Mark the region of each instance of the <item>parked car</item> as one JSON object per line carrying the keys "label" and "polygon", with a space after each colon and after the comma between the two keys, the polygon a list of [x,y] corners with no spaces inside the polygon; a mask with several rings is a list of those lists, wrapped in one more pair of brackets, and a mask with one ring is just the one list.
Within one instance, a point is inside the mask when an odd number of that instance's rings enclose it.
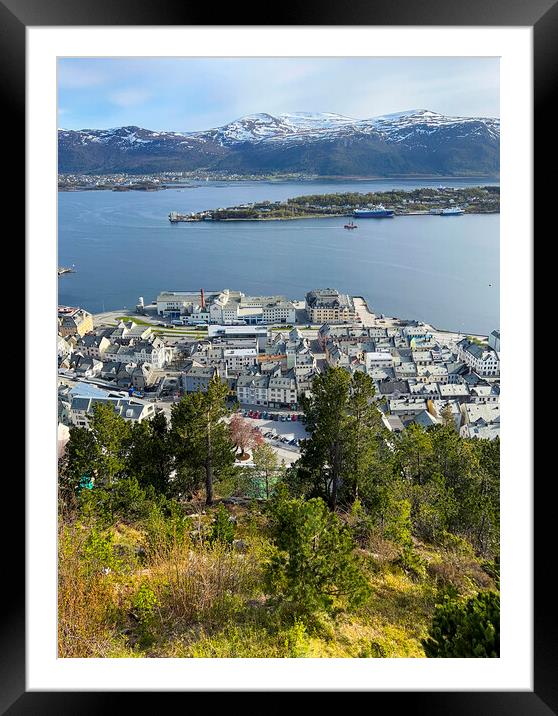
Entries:
{"label": "parked car", "polygon": [[299,420],[298,419],[298,416],[295,414],[292,415],[292,420],[295,421]]}
{"label": "parked car", "polygon": [[287,421],[291,421],[292,420],[291,415],[287,415],[286,418]]}

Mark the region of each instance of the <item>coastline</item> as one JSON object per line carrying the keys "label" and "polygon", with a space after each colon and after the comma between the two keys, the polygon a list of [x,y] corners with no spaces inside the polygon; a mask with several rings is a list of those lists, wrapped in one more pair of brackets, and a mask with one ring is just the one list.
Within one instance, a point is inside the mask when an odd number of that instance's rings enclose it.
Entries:
{"label": "coastline", "polygon": [[[363,327],[374,325],[390,326],[399,325],[400,321],[419,321],[434,334],[441,334],[451,340],[458,340],[462,337],[469,336],[485,341],[489,338],[487,334],[452,330],[448,328],[439,328],[428,322],[419,319],[394,317],[376,313],[371,308],[367,299],[359,294],[350,297],[361,303],[364,310],[364,315],[360,314],[363,321],[359,324]],[[92,314],[94,321],[96,325],[111,324],[115,321],[116,317],[136,319],[152,327],[156,332],[164,333],[165,329],[160,326],[161,318],[156,312],[154,317],[137,314],[135,310],[123,308]],[[173,335],[177,337],[184,335],[196,335],[194,326],[179,326],[167,329],[167,335]],[[285,327],[281,324],[266,324],[270,329]],[[319,330],[317,324],[306,330]],[[303,322],[294,326],[305,327],[307,323]],[[149,305],[145,307],[155,307]]]}

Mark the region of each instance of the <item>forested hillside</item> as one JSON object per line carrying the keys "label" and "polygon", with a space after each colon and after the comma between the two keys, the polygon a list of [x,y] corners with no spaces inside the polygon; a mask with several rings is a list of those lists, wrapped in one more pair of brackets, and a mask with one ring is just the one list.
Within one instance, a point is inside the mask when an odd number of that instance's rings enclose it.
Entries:
{"label": "forested hillside", "polygon": [[499,655],[499,441],[462,439],[451,420],[429,429],[413,426],[398,434],[388,432],[373,401],[374,387],[369,376],[332,367],[314,379],[312,395],[302,401],[308,434],[298,461],[286,469],[267,445],[254,443],[251,466],[241,466],[236,458],[245,450],[226,406],[227,388],[215,379],[206,393],[188,394],[173,406],[170,424],[162,415],[140,423],[127,422],[105,406],[97,406],[89,428],[73,428],[59,470],[59,657],[495,657]]}

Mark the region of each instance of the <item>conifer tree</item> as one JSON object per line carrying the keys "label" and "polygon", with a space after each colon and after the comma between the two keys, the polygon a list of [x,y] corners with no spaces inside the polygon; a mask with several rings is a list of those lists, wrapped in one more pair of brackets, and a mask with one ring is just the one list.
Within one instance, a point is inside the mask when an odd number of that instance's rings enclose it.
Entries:
{"label": "conifer tree", "polygon": [[206,392],[197,392],[188,394],[182,398],[180,402],[172,406],[172,422],[173,444],[176,457],[177,469],[181,478],[187,480],[193,490],[205,484],[206,504],[212,505],[214,495],[214,478],[224,476],[233,467],[235,447],[231,439],[229,427],[223,419],[229,414],[225,403],[228,392],[228,386],[215,376],[209,383]]}

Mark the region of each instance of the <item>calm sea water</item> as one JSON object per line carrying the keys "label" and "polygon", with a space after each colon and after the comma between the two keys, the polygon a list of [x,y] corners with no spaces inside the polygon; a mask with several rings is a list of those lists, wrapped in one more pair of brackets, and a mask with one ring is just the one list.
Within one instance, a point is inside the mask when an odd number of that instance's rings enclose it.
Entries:
{"label": "calm sea water", "polygon": [[499,326],[499,215],[466,215],[458,217],[420,216],[398,217],[385,220],[359,220],[357,231],[343,230],[344,218],[269,222],[200,223],[171,225],[168,220],[169,211],[189,212],[267,199],[274,201],[305,194],[345,191],[371,191],[422,186],[458,186],[495,183],[482,180],[393,181],[378,180],[354,182],[272,182],[204,183],[197,187],[151,192],[59,192],[59,265],[75,264],[76,272],[59,278],[59,303],[80,306],[94,312],[135,306],[140,295],[149,303],[162,290],[231,288],[254,294],[279,293],[301,300],[310,288],[333,286],[344,292],[365,296],[374,310],[388,315],[425,320],[437,327],[485,334]]}

